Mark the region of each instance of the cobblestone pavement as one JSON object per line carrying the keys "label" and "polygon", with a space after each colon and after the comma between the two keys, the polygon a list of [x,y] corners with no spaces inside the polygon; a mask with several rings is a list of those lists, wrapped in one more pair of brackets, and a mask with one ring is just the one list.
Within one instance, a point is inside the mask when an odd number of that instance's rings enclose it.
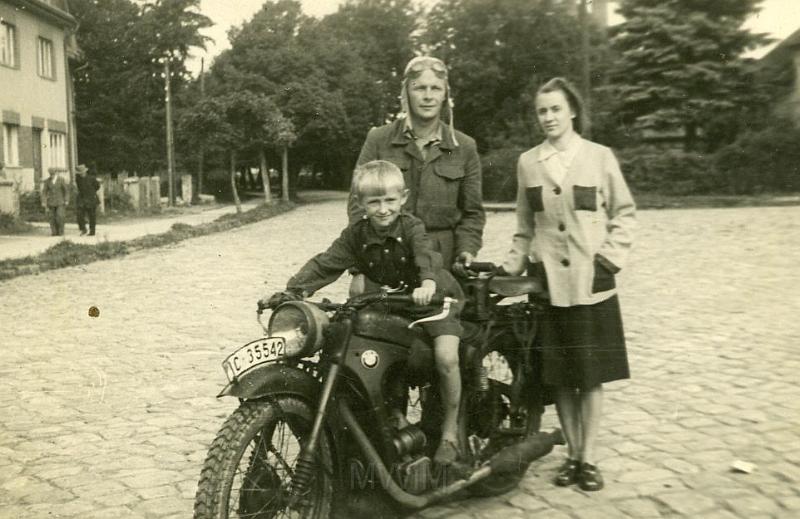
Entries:
{"label": "cobblestone pavement", "polygon": [[[198,475],[208,446],[235,401],[215,399],[224,377],[219,364],[225,353],[258,335],[253,309],[258,296],[281,287],[290,273],[337,234],[345,213],[341,202],[324,202],[240,229],[118,259],[0,282],[0,518],[55,518],[190,517]],[[776,208],[644,211],[631,265],[619,278],[633,379],[607,385],[599,464],[606,475],[607,489],[594,494],[551,486],[550,479],[564,455],[563,448],[532,466],[519,489],[500,497],[456,502],[419,512],[418,517],[590,518],[653,517],[755,518],[800,516],[800,389],[798,385],[800,316],[800,207]],[[513,212],[490,215],[483,259],[500,258],[512,234]],[[751,474],[732,472],[729,465],[737,459],[757,465]],[[341,299],[346,285],[341,281],[321,294]],[[101,310],[98,318],[87,316],[91,305]],[[547,409],[548,426],[555,425],[554,411]]]}

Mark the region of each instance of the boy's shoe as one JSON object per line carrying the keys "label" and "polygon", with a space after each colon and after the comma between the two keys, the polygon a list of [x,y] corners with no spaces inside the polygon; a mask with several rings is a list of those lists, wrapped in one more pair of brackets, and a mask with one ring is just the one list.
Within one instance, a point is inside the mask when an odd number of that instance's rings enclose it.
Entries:
{"label": "boy's shoe", "polygon": [[585,491],[596,491],[601,490],[604,486],[603,478],[597,466],[587,463],[582,463],[578,477],[579,487]]}
{"label": "boy's shoe", "polygon": [[83,236],[87,234],[87,231],[85,230],[81,230],[80,232],[80,236]]}
{"label": "boy's shoe", "polygon": [[434,462],[440,465],[451,465],[458,459],[459,453],[456,443],[448,439],[443,439],[440,443],[434,456]]}
{"label": "boy's shoe", "polygon": [[559,469],[557,474],[554,480],[554,484],[558,486],[568,486],[577,483],[579,480],[579,475],[581,467],[581,463],[577,460],[570,459],[568,458]]}

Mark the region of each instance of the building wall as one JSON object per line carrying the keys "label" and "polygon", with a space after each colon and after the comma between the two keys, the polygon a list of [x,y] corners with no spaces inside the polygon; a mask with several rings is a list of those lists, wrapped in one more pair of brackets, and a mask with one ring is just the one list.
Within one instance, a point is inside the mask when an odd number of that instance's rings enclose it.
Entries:
{"label": "building wall", "polygon": [[[67,133],[68,123],[68,108],[66,78],[68,72],[64,50],[65,32],[59,27],[0,0],[0,18],[16,27],[17,64],[15,68],[0,65],[0,113],[4,123],[18,124],[19,167],[6,166],[6,175],[18,181],[23,192],[37,188],[34,171],[33,127],[41,128],[41,147],[42,177],[46,179],[48,168],[52,166],[50,159],[50,130]],[[54,79],[49,79],[38,76],[38,37],[46,38],[51,41],[54,67]],[[69,147],[70,137],[65,135],[64,144]],[[5,148],[0,145],[0,156]]]}

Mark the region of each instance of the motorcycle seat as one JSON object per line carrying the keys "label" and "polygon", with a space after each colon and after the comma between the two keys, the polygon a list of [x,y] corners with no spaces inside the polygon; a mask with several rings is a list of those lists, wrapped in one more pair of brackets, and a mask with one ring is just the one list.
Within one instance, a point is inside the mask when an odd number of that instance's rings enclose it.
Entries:
{"label": "motorcycle seat", "polygon": [[505,297],[513,297],[530,294],[545,293],[541,282],[537,277],[521,276],[495,276],[489,282],[488,289],[490,293],[496,294]]}

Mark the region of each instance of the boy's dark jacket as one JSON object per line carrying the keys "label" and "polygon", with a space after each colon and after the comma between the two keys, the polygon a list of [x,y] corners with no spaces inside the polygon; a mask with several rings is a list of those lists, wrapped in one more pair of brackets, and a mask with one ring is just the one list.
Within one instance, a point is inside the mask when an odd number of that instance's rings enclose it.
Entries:
{"label": "boy's dark jacket", "polygon": [[441,255],[434,250],[421,220],[403,211],[385,233],[380,233],[374,229],[369,220],[365,217],[348,226],[326,251],[309,260],[287,284],[287,290],[308,296],[325,286],[337,280],[344,271],[355,267],[374,283],[396,287],[403,283],[408,287],[416,287],[425,279],[435,279],[435,272],[443,267]]}

